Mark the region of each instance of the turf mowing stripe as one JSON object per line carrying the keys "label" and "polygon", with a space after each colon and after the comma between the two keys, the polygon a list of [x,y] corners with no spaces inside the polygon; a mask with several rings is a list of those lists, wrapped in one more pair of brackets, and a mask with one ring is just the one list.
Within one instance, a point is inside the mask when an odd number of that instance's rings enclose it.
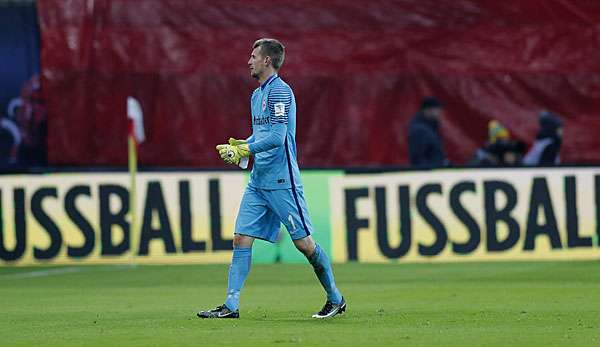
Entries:
{"label": "turf mowing stripe", "polygon": [[1,276],[0,277],[1,278],[21,279],[26,278],[44,277],[64,274],[80,272],[83,270],[77,267],[67,267],[65,268],[61,268],[45,270],[40,270],[21,273],[17,273]]}

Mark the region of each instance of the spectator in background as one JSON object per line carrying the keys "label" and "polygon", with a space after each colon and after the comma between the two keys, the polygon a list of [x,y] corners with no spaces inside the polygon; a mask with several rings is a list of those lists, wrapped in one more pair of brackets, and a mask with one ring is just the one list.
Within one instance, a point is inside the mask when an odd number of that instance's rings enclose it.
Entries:
{"label": "spectator in background", "polygon": [[420,109],[411,121],[408,131],[408,137],[409,157],[411,166],[425,168],[433,168],[446,166],[448,164],[443,147],[443,142],[438,129],[440,119],[443,113],[443,105],[439,100],[433,97],[427,97],[422,100]]}
{"label": "spectator in background", "polygon": [[521,141],[511,139],[509,131],[502,124],[495,120],[488,122],[488,140],[483,147],[477,150],[473,158],[468,164],[478,166],[512,166],[521,164],[522,159],[525,151],[525,144]]}
{"label": "spectator in background", "polygon": [[13,120],[0,114],[0,169],[5,169],[17,164],[17,160],[18,148],[21,142],[21,135],[17,126]]}
{"label": "spectator in background", "polygon": [[7,114],[9,119],[14,120],[16,119],[16,115],[19,114],[20,110],[23,105],[23,100],[19,97],[15,97],[10,100],[8,104],[6,114]]}
{"label": "spectator in background", "polygon": [[522,162],[526,165],[533,166],[556,165],[560,164],[560,156],[559,154],[562,141],[563,123],[557,115],[547,111],[542,111],[539,116],[539,123],[540,127],[537,138],[532,147],[526,155]]}
{"label": "spectator in background", "polygon": [[47,129],[46,110],[43,98],[42,98],[40,82],[38,76],[33,76],[30,80],[23,85],[21,93],[22,106],[18,110],[16,116],[16,121],[21,131],[22,139],[22,143],[19,149],[19,161],[24,165],[29,165],[33,166],[46,164],[47,152],[46,139]]}

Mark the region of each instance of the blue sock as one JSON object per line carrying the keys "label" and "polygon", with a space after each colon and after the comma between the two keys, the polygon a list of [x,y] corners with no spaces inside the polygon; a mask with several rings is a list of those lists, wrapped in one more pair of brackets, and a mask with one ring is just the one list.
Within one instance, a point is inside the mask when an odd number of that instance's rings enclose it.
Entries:
{"label": "blue sock", "polygon": [[227,297],[225,304],[230,310],[234,311],[239,308],[240,293],[249,272],[251,264],[252,248],[238,248],[234,247],[232,260],[229,271]]}
{"label": "blue sock", "polygon": [[331,265],[326,252],[322,250],[317,243],[314,253],[307,258],[314,269],[315,273],[326,292],[328,300],[335,304],[340,304],[342,297],[336,286]]}

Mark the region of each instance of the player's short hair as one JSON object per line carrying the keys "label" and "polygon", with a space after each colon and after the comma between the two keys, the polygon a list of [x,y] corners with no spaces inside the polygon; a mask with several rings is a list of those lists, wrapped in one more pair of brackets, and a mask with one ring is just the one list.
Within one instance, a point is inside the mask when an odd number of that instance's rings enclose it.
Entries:
{"label": "player's short hair", "polygon": [[253,45],[253,49],[259,47],[261,48],[261,52],[264,56],[268,56],[271,58],[273,67],[277,70],[281,67],[284,61],[285,57],[285,48],[281,42],[275,39],[263,38],[256,41]]}

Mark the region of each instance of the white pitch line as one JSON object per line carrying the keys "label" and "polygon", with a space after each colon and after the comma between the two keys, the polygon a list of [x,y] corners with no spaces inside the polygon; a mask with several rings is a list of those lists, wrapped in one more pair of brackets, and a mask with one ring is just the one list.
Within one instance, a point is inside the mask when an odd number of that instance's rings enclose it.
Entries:
{"label": "white pitch line", "polygon": [[64,268],[60,268],[45,270],[39,270],[21,273],[17,273],[0,276],[0,278],[7,278],[18,279],[31,278],[51,276],[79,272],[83,270],[78,267],[66,267]]}

